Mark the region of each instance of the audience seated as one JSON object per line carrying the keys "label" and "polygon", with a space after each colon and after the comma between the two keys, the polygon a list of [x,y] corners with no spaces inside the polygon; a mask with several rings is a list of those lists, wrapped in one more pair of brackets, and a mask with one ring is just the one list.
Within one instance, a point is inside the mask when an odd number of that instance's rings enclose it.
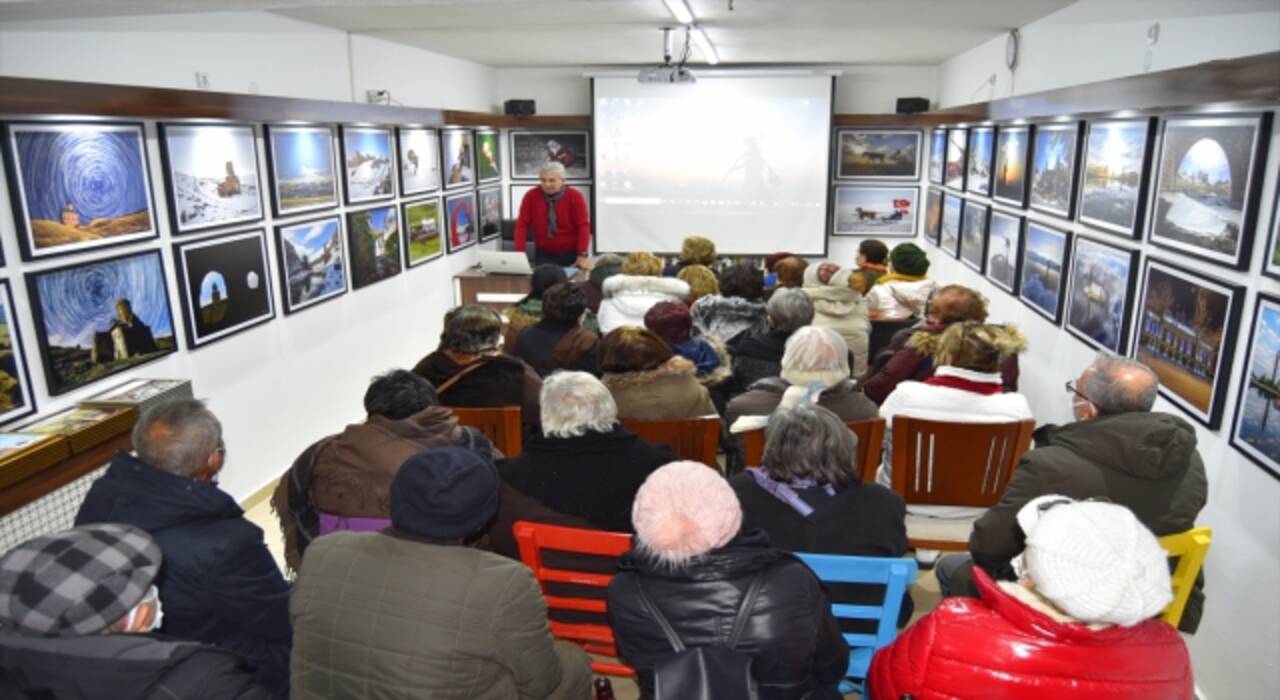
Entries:
{"label": "audience seated", "polygon": [[722,344],[727,343],[739,334],[745,332],[759,332],[766,328],[766,311],[763,299],[763,276],[758,269],[744,265],[731,265],[721,272],[718,277],[719,293],[702,297],[690,307],[694,325],[700,336],[712,338]]}
{"label": "audience seated", "polygon": [[717,414],[706,388],[697,380],[695,367],[689,360],[674,354],[663,340],[651,331],[641,328],[624,327],[615,330],[604,337],[600,347],[599,362],[604,384],[608,387],[615,401],[619,418],[635,420],[671,420]]}
{"label": "audience seated", "polygon": [[522,421],[527,428],[535,430],[540,423],[538,402],[541,380],[535,371],[519,359],[503,353],[502,319],[496,312],[479,305],[462,305],[446,313],[439,347],[419,361],[412,371],[433,383],[442,404],[449,406],[476,407],[521,406]]}
{"label": "audience seated", "polygon": [[288,696],[291,631],[288,614],[289,587],[266,546],[262,530],[248,521],[236,500],[215,485],[226,458],[220,422],[200,401],[174,400],[155,406],[142,415],[133,429],[132,442],[137,456],[117,451],[104,475],[92,484],[76,516],[74,524],[122,523],[148,532],[162,550],[165,563],[156,582],[165,616],[160,631],[171,637],[216,645],[242,654],[257,666],[257,681],[277,695]]}
{"label": "audience seated", "polygon": [[604,254],[596,257],[586,279],[574,283],[584,291],[588,310],[594,315],[598,313],[600,305],[603,299],[603,283],[610,277],[620,274],[623,260],[620,256],[613,254]]}
{"label": "audience seated", "polygon": [[711,267],[716,263],[717,255],[715,243],[709,239],[699,236],[688,236],[683,241],[679,260],[663,269],[662,274],[666,277],[676,277],[684,269],[689,266],[696,265]]}
{"label": "audience seated", "polygon": [[[1009,579],[1013,574],[1011,563],[1024,546],[1025,536],[1015,516],[1026,503],[1048,493],[1060,493],[1076,499],[1103,498],[1131,509],[1138,519],[1159,537],[1191,529],[1208,496],[1205,469],[1196,447],[1196,429],[1178,415],[1151,411],[1157,394],[1158,379],[1145,365],[1130,359],[1101,357],[1084,370],[1074,384],[1068,383],[1076,423],[1043,426],[1034,433],[1036,448],[1024,454],[999,503],[975,522],[969,545],[971,556],[957,555],[944,557],[938,564],[938,579],[944,595],[978,595],[971,578],[971,570],[979,567],[996,579]],[[1204,605],[1203,576],[1191,594],[1179,628],[1193,633],[1199,625]]]}
{"label": "audience seated", "polygon": [[567,276],[563,268],[557,265],[549,264],[543,264],[536,267],[533,271],[530,278],[530,292],[514,306],[509,307],[502,312],[512,326],[518,329],[532,325],[541,320],[543,312],[543,293],[553,285],[567,282]]}
{"label": "audience seated", "polygon": [[720,294],[718,279],[714,272],[708,267],[701,265],[689,265],[679,271],[677,278],[689,284],[690,292],[685,304],[691,306],[704,297]]}
{"label": "audience seated", "polygon": [[1155,617],[1173,598],[1166,555],[1154,537],[1127,509],[1119,505],[1049,496],[1022,505],[1016,519],[1027,536],[1020,581],[995,583],[984,571],[974,572],[979,598],[948,598],[874,656],[868,680],[871,698],[889,700],[911,697],[1135,698],[1191,700],[1195,693],[1188,650],[1176,630]]}
{"label": "audience seated", "polygon": [[604,299],[601,303],[598,318],[600,333],[605,334],[623,326],[643,327],[643,315],[655,304],[661,301],[685,301],[689,294],[689,285],[683,281],[659,276],[662,268],[661,262],[654,254],[638,251],[627,256],[622,267],[622,274],[613,276],[606,280],[603,286]]}
{"label": "audience seated", "polygon": [[[923,336],[913,344],[930,342],[923,335],[938,336],[952,324],[965,321],[985,323],[988,315],[986,301],[978,292],[960,285],[948,285],[934,291],[927,302],[926,324],[896,332],[888,350],[881,354],[889,358],[878,362],[879,368],[870,372],[861,384],[864,393],[878,404],[883,402],[900,382],[910,379],[922,382],[932,376],[935,368],[930,354],[913,346],[912,340],[918,335]],[[1005,391],[1017,391],[1019,370],[1017,356],[1011,354],[1001,367],[1002,385]]]}
{"label": "audience seated", "polygon": [[870,326],[866,304],[861,293],[851,286],[852,271],[830,262],[824,262],[805,269],[802,289],[813,301],[815,313],[812,325],[832,328],[841,335],[853,356],[852,371],[861,376],[867,364]]}
{"label": "audience seated", "polygon": [[889,254],[889,250],[885,243],[876,239],[865,239],[860,242],[857,257],[858,266],[856,274],[861,276],[865,282],[864,292],[871,289],[882,276],[888,273],[888,269],[886,264]]}
{"label": "audience seated", "polygon": [[583,372],[556,372],[544,382],[541,395],[543,427],[541,435],[529,437],[520,456],[499,463],[498,468],[505,482],[557,512],[584,518],[597,528],[619,532],[631,532],[630,512],[636,491],[651,472],[674,459],[670,449],[662,445],[650,445],[618,424],[616,405],[607,388],[597,379]]}
{"label": "audience seated", "polygon": [[253,671],[244,656],[222,648],[148,634],[162,622],[162,604],[154,582],[162,564],[161,548],[146,532],[126,524],[94,524],[36,537],[0,556],[0,697],[99,700],[144,698],[268,700],[275,696],[254,682]]}
{"label": "audience seated", "polygon": [[779,288],[770,298],[766,306],[768,330],[761,332],[739,334],[728,347],[733,359],[733,378],[729,386],[733,392],[742,392],[761,379],[779,376],[786,342],[796,330],[811,323],[814,317],[813,304],[808,295],[799,289]]}
{"label": "audience seated", "polygon": [[641,587],[687,647],[723,644],[752,583],[758,580],[760,588],[736,649],[752,658],[752,674],[760,686],[762,699],[840,698],[836,686],[847,669],[849,651],[820,583],[806,566],[789,553],[769,547],[767,535],[758,530],[740,532],[743,514],[732,487],[713,470],[694,462],[674,462],[654,472],[639,489],[632,512],[637,548],[623,556],[608,590],[608,614],[621,656],[636,669],[642,698],[654,697],[654,666],[672,655],[672,647],[640,596]]}
{"label": "audience seated", "polygon": [[317,539],[310,547],[292,592],[290,611],[296,631],[292,698],[379,697],[560,698],[582,700],[590,693],[591,676],[587,656],[573,644],[552,640],[544,598],[530,571],[519,562],[471,547],[495,515],[500,501],[500,479],[494,466],[481,452],[457,447],[440,447],[409,457],[391,482],[389,497],[391,527],[381,532],[340,532]]}
{"label": "audience seated", "polygon": [[597,335],[583,328],[581,324],[586,308],[586,299],[581,287],[562,281],[543,292],[541,304],[541,320],[518,331],[506,350],[526,363],[542,378],[557,370],[585,371],[594,374],[598,373],[596,356],[599,339]]}
{"label": "audience seated", "polygon": [[866,292],[867,310],[876,317],[893,318],[919,317],[923,315],[926,300],[937,284],[926,276],[930,263],[925,252],[913,243],[899,243],[889,255],[889,272],[876,279],[876,284]]}
{"label": "audience seated", "polygon": [[691,337],[692,327],[692,318],[687,306],[679,302],[659,302],[644,315],[645,327],[666,341],[673,352],[693,363],[699,380],[705,385],[714,385],[727,380],[730,375],[729,362],[722,349],[704,339]]}

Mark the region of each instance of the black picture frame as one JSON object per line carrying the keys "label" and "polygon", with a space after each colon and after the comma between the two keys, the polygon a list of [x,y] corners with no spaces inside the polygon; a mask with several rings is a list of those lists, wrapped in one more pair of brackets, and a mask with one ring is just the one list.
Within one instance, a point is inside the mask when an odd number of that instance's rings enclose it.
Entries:
{"label": "black picture frame", "polygon": [[920,188],[914,185],[888,186],[834,185],[832,195],[832,213],[830,221],[830,235],[839,237],[858,236],[873,236],[881,238],[915,238],[918,232],[919,219],[917,212]]}
{"label": "black picture frame", "polygon": [[[371,207],[346,211],[346,224],[349,280],[353,292],[400,275],[403,271],[403,256],[399,249],[402,241],[400,233],[399,206],[392,201]],[[393,243],[395,251],[386,250]],[[392,219],[389,226],[387,221],[389,215]],[[371,233],[376,227],[377,235]]]}
{"label": "black picture frame", "polygon": [[989,221],[991,210],[990,206],[979,201],[968,200],[963,207],[958,255],[958,259],[965,265],[981,275],[984,271]]}
{"label": "black picture frame", "polygon": [[566,167],[566,180],[588,180],[592,178],[592,147],[590,130],[582,129],[540,130],[519,130],[513,129],[508,131],[508,152],[511,166],[509,172],[509,180],[537,180],[539,167],[544,163],[553,160],[550,156],[550,143],[554,141],[565,153],[554,159],[562,162],[571,161]]}
{"label": "black picture frame", "polygon": [[475,137],[471,129],[459,127],[446,127],[439,130],[441,166],[440,171],[443,190],[452,191],[476,187]]}
{"label": "black picture frame", "polygon": [[[445,235],[443,202],[440,195],[401,203],[401,221],[404,234],[402,244],[405,266],[409,269],[443,257],[445,253],[444,239]],[[411,222],[419,209],[434,205],[434,207],[435,250],[432,252],[430,242],[432,235],[429,227],[423,227],[421,231],[414,231]],[[414,242],[421,242],[426,252],[414,259]]]}
{"label": "black picture frame", "polygon": [[943,206],[944,191],[940,188],[929,186],[926,195],[925,221],[923,230],[925,238],[936,245],[940,245],[940,240]]}
{"label": "black picture frame", "polygon": [[[1069,272],[1072,232],[1054,227],[1029,218],[1023,230],[1022,254],[1020,264],[1018,297],[1025,305],[1057,326],[1061,318],[1066,294],[1065,287]],[[1055,263],[1057,268],[1055,281]]]}
{"label": "black picture frame", "polygon": [[[343,227],[344,217],[336,211],[326,216],[275,225],[274,229],[277,257],[281,305],[285,314],[289,315],[308,309],[346,294],[349,289],[349,264],[344,245],[346,236]],[[321,265],[320,270],[324,275],[323,287],[313,294],[311,288],[318,273],[311,261],[316,260],[316,254],[309,252],[298,254],[293,245],[305,245],[312,236],[310,231],[302,231],[331,223],[334,230],[330,235],[322,229],[316,236],[327,237],[319,251]],[[340,288],[333,289],[332,285],[334,274],[341,274]],[[304,284],[301,279],[295,285],[295,278],[308,275]],[[304,240],[295,241],[294,232],[298,232]],[[286,251],[295,251],[292,256]]]}
{"label": "black picture frame", "polygon": [[[158,127],[162,164],[166,184],[165,191],[172,235],[176,236],[255,224],[265,218],[257,144],[257,131],[253,123],[161,122]],[[175,142],[189,132],[194,132],[191,138],[199,139],[204,134],[222,134],[216,139],[235,143],[217,143],[217,154],[195,154],[177,146]],[[204,219],[210,201],[226,209],[226,200],[233,196],[240,197],[241,213],[198,221],[197,217]],[[235,148],[235,159],[227,160],[228,148]],[[221,173],[214,172],[217,162],[225,163]],[[252,165],[252,178],[248,177],[245,162]],[[187,173],[185,169],[202,169],[202,173]],[[250,185],[254,190],[251,194],[244,191]],[[196,202],[189,206],[179,202]]]}
{"label": "black picture frame", "polygon": [[[502,162],[501,136],[499,130],[487,128],[477,128],[474,132],[476,182],[480,184],[501,182],[503,175]],[[492,153],[485,153],[490,145],[492,149]]]}
{"label": "black picture frame", "polygon": [[[1017,295],[1021,279],[1020,275],[1025,222],[1025,216],[992,207],[988,225],[986,262],[984,276],[996,286],[1013,295]],[[997,245],[998,242],[1006,245]],[[1006,237],[1008,231],[1011,235]]]}
{"label": "black picture frame", "polygon": [[930,147],[927,177],[928,182],[940,186],[945,185],[945,168],[947,141],[946,128],[935,128],[930,133]]}
{"label": "black picture frame", "polygon": [[[1244,288],[1158,258],[1146,257],[1144,265],[1129,355],[1152,369],[1160,379],[1159,393],[1194,419],[1212,430],[1219,429],[1224,410],[1244,292]],[[1198,378],[1174,363],[1187,360],[1179,347],[1190,347],[1191,362],[1197,365],[1214,364],[1213,377],[1196,389],[1208,389],[1208,398],[1203,409],[1184,394]],[[1175,304],[1161,310],[1162,302],[1151,303],[1153,276],[1159,274],[1156,285],[1171,279],[1189,286],[1170,292]],[[1204,330],[1195,322],[1183,322],[1178,318],[1169,321],[1169,316],[1180,309],[1185,316],[1202,314],[1201,303],[1207,310],[1202,313],[1221,316],[1220,329]],[[1200,342],[1218,334],[1217,351],[1212,363],[1205,363]],[[1217,303],[1211,296],[1202,294],[1202,289],[1224,298],[1220,314],[1216,309]],[[1163,349],[1152,349],[1158,341]]]}
{"label": "black picture frame", "polygon": [[921,154],[923,147],[923,131],[918,129],[898,128],[837,128],[835,132],[833,162],[835,181],[863,181],[872,180],[917,182],[920,178]]}
{"label": "black picture frame", "polygon": [[[963,218],[963,212],[966,202],[963,198],[955,194],[948,192],[943,195],[942,214],[938,246],[953,257],[959,258],[960,237]],[[955,201],[954,209],[948,205]],[[951,211],[955,212],[954,216],[949,215]]]}
{"label": "black picture frame", "polygon": [[500,237],[502,233],[501,228],[504,208],[503,189],[499,184],[491,187],[477,189],[476,193],[477,205],[477,216],[479,220],[479,242],[483,243]]}
{"label": "black picture frame", "polygon": [[[1038,124],[1032,140],[1027,205],[1030,209],[1068,220],[1073,219],[1077,198],[1078,170],[1083,139],[1083,121],[1070,121]],[[1062,159],[1066,159],[1065,167],[1041,168],[1042,159],[1053,158],[1055,152],[1061,152],[1061,158],[1054,161],[1060,163]],[[1055,137],[1062,140],[1051,144],[1049,140]]]}
{"label": "black picture frame", "polygon": [[395,153],[397,146],[392,128],[388,126],[339,125],[339,139],[345,201],[348,206],[385,202],[396,197],[396,162]]}
{"label": "black picture frame", "polygon": [[406,198],[436,192],[440,189],[442,184],[439,134],[435,128],[416,126],[401,126],[396,128],[397,170],[400,196]]}
{"label": "black picture frame", "polygon": [[[340,204],[337,148],[335,144],[335,132],[333,126],[328,124],[265,124],[263,137],[268,163],[267,172],[270,186],[269,190],[273,216],[277,218],[316,213],[335,208]],[[308,175],[281,178],[281,160],[286,154],[277,141],[278,136],[302,133],[317,135],[323,133],[328,165],[328,184],[324,184],[324,172],[316,173],[314,167]],[[323,200],[307,204],[286,205],[282,191],[286,187],[292,193],[318,198],[328,193]]]}
{"label": "black picture frame", "polygon": [[992,187],[992,199],[996,202],[1025,209],[1030,186],[1029,156],[1035,130],[1034,125],[1002,125],[997,128]]}
{"label": "black picture frame", "polygon": [[[0,137],[14,223],[22,259],[29,262],[157,239],[160,227],[156,214],[145,127],[141,122],[119,121],[33,121],[10,121],[0,125]],[[90,210],[90,223],[83,223],[78,208],[67,213],[66,204],[74,206],[78,194],[101,207],[101,192],[97,189],[107,174],[137,176],[125,191],[116,191],[128,210],[141,203],[142,208],[110,217],[110,223],[138,230],[72,243],[37,244],[37,227],[60,240],[59,227],[92,229],[97,219],[104,219],[101,211]],[[134,139],[134,144],[127,144],[116,138],[109,144],[119,157],[105,163],[74,148],[83,148],[80,141],[49,137],[37,148],[33,143],[28,151],[18,144],[19,134],[74,134],[79,130],[93,135],[105,133],[126,134]],[[32,204],[27,195],[28,177],[42,181],[29,183],[45,197],[58,190],[67,201],[59,206],[58,219],[33,219]],[[83,177],[71,178],[56,170],[54,165],[68,162],[78,171],[84,171]],[[27,158],[40,162],[41,168],[27,168]],[[72,182],[83,187],[72,189]],[[45,181],[58,182],[56,187]],[[5,264],[0,253],[0,265]]]}
{"label": "black picture frame", "polygon": [[[1280,480],[1280,448],[1270,454],[1246,437],[1246,431],[1253,432],[1245,422],[1262,422],[1261,428],[1265,430],[1266,423],[1280,420],[1280,414],[1272,416],[1276,409],[1273,403],[1277,370],[1276,359],[1280,359],[1280,353],[1276,352],[1280,339],[1273,326],[1280,324],[1280,297],[1266,293],[1259,293],[1256,298],[1251,319],[1251,324],[1238,398],[1234,412],[1234,418],[1229,440],[1233,447],[1275,479]],[[1265,358],[1257,357],[1259,340],[1265,336],[1258,331],[1265,314],[1269,315],[1267,321],[1268,331],[1265,335],[1271,348],[1272,359],[1269,366]],[[1247,411],[1257,412],[1260,407],[1263,416],[1256,418],[1246,415]],[[1280,441],[1273,441],[1276,446],[1280,446]],[[1261,359],[1261,367],[1255,367]]]}
{"label": "black picture frame", "polygon": [[995,127],[991,126],[973,127],[969,130],[968,161],[966,168],[965,191],[982,196],[990,196],[994,167]]}
{"label": "black picture frame", "polygon": [[[275,299],[271,286],[271,264],[268,254],[265,229],[259,228],[175,243],[172,247],[188,349],[193,350],[233,336],[276,318]],[[205,285],[210,287],[210,302],[205,304]],[[226,317],[239,318],[223,326],[222,321]],[[249,255],[256,250],[256,258]]]}
{"label": "black picture frame", "polygon": [[[1076,235],[1073,241],[1063,320],[1064,329],[1091,347],[1113,355],[1125,356],[1131,331],[1132,311],[1139,267],[1140,251],[1116,245],[1112,242],[1084,235]],[[1122,294],[1118,308],[1115,308],[1115,294]],[[1122,269],[1099,269],[1112,266],[1118,266]],[[1104,266],[1099,258],[1107,256]],[[1109,278],[1108,272],[1117,274]]]}
{"label": "black picture frame", "polygon": [[27,358],[10,286],[8,279],[0,279],[0,323],[6,342],[0,346],[0,380],[9,379],[13,383],[0,381],[0,386],[5,386],[6,408],[0,411],[0,425],[5,425],[36,413],[38,408],[27,362]]}
{"label": "black picture frame", "polygon": [[1273,196],[1270,232],[1267,239],[1266,253],[1263,257],[1262,274],[1276,280],[1280,280],[1280,178],[1277,178],[1276,191]]}
{"label": "black picture frame", "polygon": [[949,128],[947,132],[947,145],[945,165],[945,186],[956,191],[963,191],[967,172],[968,128]]}
{"label": "black picture frame", "polygon": [[447,251],[451,254],[478,244],[478,216],[475,190],[467,190],[445,195],[444,199],[445,217],[445,236]]}
{"label": "black picture frame", "polygon": [[[1148,198],[1150,165],[1154,152],[1153,134],[1157,121],[1155,117],[1129,119],[1112,118],[1089,121],[1085,135],[1080,172],[1079,199],[1076,210],[1079,221],[1101,231],[1118,234],[1131,239],[1140,237]],[[1140,143],[1133,143],[1134,137],[1140,137]],[[1119,176],[1114,172],[1123,168]],[[1137,172],[1130,170],[1136,165]]]}

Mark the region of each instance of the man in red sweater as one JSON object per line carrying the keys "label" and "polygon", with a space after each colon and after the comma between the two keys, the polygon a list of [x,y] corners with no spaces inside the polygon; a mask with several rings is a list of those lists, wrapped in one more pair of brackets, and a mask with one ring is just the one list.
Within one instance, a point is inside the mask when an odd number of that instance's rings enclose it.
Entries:
{"label": "man in red sweater", "polygon": [[515,226],[515,246],[517,251],[524,251],[531,232],[535,248],[535,264],[553,264],[565,267],[574,265],[583,270],[589,269],[590,232],[591,228],[585,196],[564,184],[565,168],[560,162],[546,162],[539,170],[540,187],[526,192],[520,205]]}

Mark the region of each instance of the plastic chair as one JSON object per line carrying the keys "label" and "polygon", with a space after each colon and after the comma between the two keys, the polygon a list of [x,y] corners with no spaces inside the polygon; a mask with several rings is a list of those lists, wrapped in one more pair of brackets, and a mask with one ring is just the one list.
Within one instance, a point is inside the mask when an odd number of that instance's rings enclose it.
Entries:
{"label": "plastic chair", "polygon": [[474,428],[484,434],[506,458],[518,456],[522,451],[521,407],[517,406],[507,406],[484,408],[448,406],[461,425]]}
{"label": "plastic chair", "polygon": [[918,568],[916,560],[904,558],[870,557],[796,552],[796,556],[812,569],[821,582],[832,583],[876,584],[885,586],[885,598],[880,606],[832,604],[833,615],[839,620],[877,620],[876,634],[858,633],[847,633],[843,635],[850,647],[850,659],[845,681],[841,684],[840,693],[856,692],[860,695],[865,695],[865,680],[872,658],[876,651],[892,642],[897,637],[897,622],[904,593],[917,577]]}
{"label": "plastic chair", "polygon": [[[858,461],[860,478],[864,481],[873,480],[880,462],[886,423],[885,419],[876,418],[863,421],[850,421],[845,424],[858,436]],[[743,433],[746,462],[747,466],[759,466],[762,462],[766,439],[764,428]]]}
{"label": "plastic chair", "polygon": [[1212,529],[1208,527],[1197,527],[1184,532],[1159,537],[1159,543],[1177,563],[1171,576],[1174,598],[1161,614],[1161,618],[1176,628],[1178,627],[1212,541]]}
{"label": "plastic chair", "polygon": [[[520,552],[521,561],[531,569],[542,590],[549,609],[571,610],[605,614],[608,604],[602,599],[560,596],[549,594],[546,583],[555,582],[606,588],[613,575],[551,568],[543,564],[543,550],[547,549],[599,556],[617,557],[631,549],[631,536],[627,534],[563,527],[520,521],[515,524],[513,530]],[[562,622],[551,619],[549,623],[552,636],[579,644],[587,653],[617,658],[618,654],[612,629],[608,625]],[[634,669],[624,664],[592,660],[591,666],[594,673],[618,676],[634,677]]]}
{"label": "plastic chair", "polygon": [[657,421],[621,420],[622,426],[652,444],[664,444],[669,445],[678,459],[699,462],[718,469],[718,463],[716,457],[719,444],[720,420],[718,416],[703,416],[676,420]]}

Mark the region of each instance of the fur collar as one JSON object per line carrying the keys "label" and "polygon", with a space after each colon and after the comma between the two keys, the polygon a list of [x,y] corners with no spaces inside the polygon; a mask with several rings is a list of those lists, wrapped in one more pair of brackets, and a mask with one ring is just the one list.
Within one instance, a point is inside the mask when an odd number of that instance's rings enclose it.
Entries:
{"label": "fur collar", "polygon": [[1072,617],[1058,608],[1050,601],[1037,592],[1029,589],[1017,582],[999,581],[997,584],[1001,590],[1019,602],[1048,617],[1055,622],[1066,624],[1082,624],[1095,631],[1105,629],[1112,625],[1105,623],[1084,623]]}
{"label": "fur collar", "polygon": [[624,275],[615,275],[605,280],[602,290],[605,298],[627,294],[656,294],[676,297],[683,299],[688,297],[690,290],[688,284],[682,280],[674,278]]}
{"label": "fur collar", "polygon": [[680,356],[674,356],[663,364],[653,370],[606,374],[602,378],[603,383],[611,390],[629,388],[651,384],[669,376],[677,376],[684,375],[695,378],[696,370],[694,364],[690,361]]}

